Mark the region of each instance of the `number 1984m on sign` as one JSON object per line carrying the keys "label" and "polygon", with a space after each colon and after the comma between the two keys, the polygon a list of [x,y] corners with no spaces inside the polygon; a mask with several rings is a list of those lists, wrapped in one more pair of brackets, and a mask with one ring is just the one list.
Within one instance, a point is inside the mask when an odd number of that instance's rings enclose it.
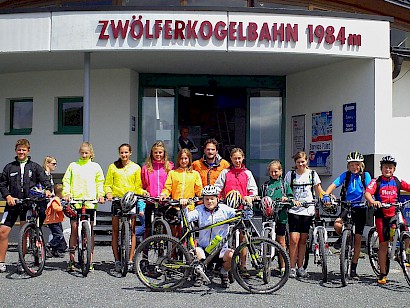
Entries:
{"label": "number 1984m on sign", "polygon": [[307,30],[308,39],[311,44],[316,41],[319,45],[324,40],[328,44],[333,44],[338,41],[341,45],[345,44],[347,39],[347,44],[350,46],[361,46],[361,34],[346,34],[345,27],[340,27],[337,33],[333,26],[329,26],[325,27],[321,25],[314,26],[312,25],[308,25]]}

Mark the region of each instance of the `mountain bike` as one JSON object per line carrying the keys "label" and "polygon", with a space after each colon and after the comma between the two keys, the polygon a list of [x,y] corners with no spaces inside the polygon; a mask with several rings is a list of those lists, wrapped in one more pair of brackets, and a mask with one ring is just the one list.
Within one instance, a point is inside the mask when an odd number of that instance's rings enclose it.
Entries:
{"label": "mountain bike", "polygon": [[[166,235],[154,235],[147,238],[138,246],[136,254],[136,274],[143,284],[153,290],[161,290],[166,291],[175,290],[189,280],[193,280],[196,276],[200,276],[204,282],[210,284],[210,279],[206,272],[208,265],[212,263],[214,257],[218,255],[226,243],[235,236],[235,232],[239,229],[243,232],[245,240],[236,248],[233,254],[231,270],[236,281],[245,289],[253,293],[271,293],[281,288],[288,281],[290,265],[289,256],[279,243],[273,240],[261,237],[253,237],[251,232],[245,227],[245,221],[249,216],[249,210],[238,211],[237,216],[200,228],[192,228],[188,222],[185,209],[181,213],[185,232],[181,239]],[[226,235],[218,244],[205,260],[199,261],[196,254],[193,234],[201,230],[213,228],[225,224],[233,224]],[[240,269],[241,252],[247,250],[247,278]],[[285,271],[283,275],[277,270],[280,263],[280,258],[284,259]],[[271,256],[265,252],[276,252]]]}
{"label": "mountain bike", "polygon": [[46,253],[45,244],[42,231],[39,224],[39,209],[38,198],[26,198],[16,200],[16,206],[21,206],[22,209],[27,209],[27,221],[20,230],[19,233],[18,250],[20,263],[25,273],[32,277],[36,277],[41,275],[45,265]]}
{"label": "mountain bike", "polygon": [[327,261],[327,257],[329,254],[329,246],[327,242],[328,236],[325,224],[325,220],[320,216],[320,209],[326,212],[326,207],[321,203],[317,201],[313,201],[311,202],[302,202],[300,206],[307,207],[314,205],[315,207],[315,215],[309,230],[309,233],[306,245],[307,245],[304,263],[303,267],[306,269],[308,265],[310,252],[313,252],[314,264],[321,267],[322,275],[322,282],[327,282],[328,278]]}
{"label": "mountain bike", "polygon": [[[410,242],[410,231],[401,231],[405,225],[404,224],[404,220],[402,212],[404,207],[410,202],[410,200],[406,201],[393,204],[382,204],[383,208],[395,207],[395,216],[391,217],[390,223],[393,228],[396,224],[393,237],[389,241],[389,243],[386,261],[386,275],[388,274],[391,261],[396,260],[400,266],[407,282],[410,286],[410,266],[406,266],[410,263],[410,250],[409,246]],[[378,259],[379,238],[375,227],[372,227],[369,232],[368,237],[367,248],[370,264],[375,274],[380,276],[380,269]]]}
{"label": "mountain bike", "polygon": [[[82,274],[85,278],[87,276],[90,270],[92,253],[93,249],[93,240],[90,216],[86,211],[86,205],[91,205],[93,206],[99,202],[97,200],[77,199],[75,200],[73,199],[69,201],[72,204],[81,204],[81,208],[77,210],[77,241],[78,261]],[[94,214],[94,221],[96,218]]]}
{"label": "mountain bike", "polygon": [[359,201],[355,202],[349,201],[342,201],[338,200],[342,206],[347,212],[346,217],[343,221],[343,229],[341,237],[340,264],[341,281],[343,286],[346,286],[350,268],[354,253],[354,224],[352,218],[352,207],[367,207],[366,202]]}

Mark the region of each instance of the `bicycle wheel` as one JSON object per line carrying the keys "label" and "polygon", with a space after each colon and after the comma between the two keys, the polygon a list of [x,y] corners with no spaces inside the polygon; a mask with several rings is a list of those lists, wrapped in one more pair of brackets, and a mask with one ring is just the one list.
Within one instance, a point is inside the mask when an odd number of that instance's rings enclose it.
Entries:
{"label": "bicycle wheel", "polygon": [[303,267],[306,271],[307,268],[309,263],[309,258],[311,250],[312,252],[313,234],[313,230],[311,230],[310,229],[309,234],[306,244],[305,259],[304,257]]}
{"label": "bicycle wheel", "polygon": [[[250,292],[260,294],[272,293],[280,289],[288,280],[290,268],[290,262],[288,254],[278,242],[262,237],[252,238],[249,243],[241,243],[235,250],[232,260],[232,272],[235,279],[244,289]],[[241,264],[241,252],[245,249],[246,251],[246,264]],[[280,270],[281,264],[281,259],[283,260],[285,272],[282,275]],[[269,259],[265,252],[275,252]],[[240,267],[248,269],[245,276],[245,272]]]}
{"label": "bicycle wheel", "polygon": [[322,229],[318,229],[318,237],[319,249],[319,253],[321,261],[322,273],[322,280],[323,282],[327,282],[327,273],[328,275],[327,268],[327,253],[325,245],[325,239],[324,230]]}
{"label": "bicycle wheel", "polygon": [[92,245],[91,231],[90,226],[87,221],[83,221],[80,236],[79,241],[81,244],[78,248],[78,253],[79,263],[81,270],[83,276],[85,277],[88,275],[90,268],[91,261]]}
{"label": "bicycle wheel", "polygon": [[[410,232],[403,232],[400,237],[400,253],[399,262],[404,274],[406,280],[409,285],[410,285],[410,253],[409,249],[410,241]],[[406,243],[407,241],[407,246],[408,248],[406,250]]]}
{"label": "bicycle wheel", "polygon": [[135,258],[136,273],[140,281],[149,288],[153,290],[171,291],[177,288],[186,282],[192,270],[191,264],[192,260],[192,256],[176,237],[165,235],[153,235],[144,240],[137,248]]}
{"label": "bicycle wheel", "polygon": [[21,229],[19,233],[19,241],[18,245],[19,259],[24,270],[29,276],[34,277],[41,275],[45,265],[46,254],[44,241],[41,229],[32,223],[26,223]]}
{"label": "bicycle wheel", "polygon": [[[372,227],[369,231],[368,235],[367,246],[367,252],[369,257],[369,261],[373,271],[377,277],[380,275],[380,268],[378,260],[379,243],[379,239],[376,227]],[[389,254],[387,251],[386,262],[386,274],[390,273],[389,272],[390,264],[390,259]]]}
{"label": "bicycle wheel", "polygon": [[349,273],[351,257],[352,257],[352,231],[348,229],[345,229],[342,234],[342,238],[340,254],[340,269],[342,285],[345,286],[347,285],[347,278]]}
{"label": "bicycle wheel", "polygon": [[[268,284],[270,281],[270,269],[269,267],[270,259],[273,255],[275,253],[274,249],[270,249],[273,247],[268,247],[268,244],[263,251],[263,261],[264,265],[263,270],[263,279],[266,284]],[[272,235],[272,234],[271,230],[267,229],[269,230],[264,230],[264,237],[270,239],[271,239]]]}
{"label": "bicycle wheel", "polygon": [[125,277],[128,271],[128,264],[130,256],[131,243],[131,239],[130,224],[128,221],[124,221],[122,224],[121,228],[121,232],[119,240],[118,250],[120,259],[121,267],[121,273],[122,277]]}
{"label": "bicycle wheel", "polygon": [[152,225],[151,232],[152,234],[150,235],[163,234],[171,236],[172,236],[172,232],[169,224],[166,220],[161,217],[156,217],[153,222]]}

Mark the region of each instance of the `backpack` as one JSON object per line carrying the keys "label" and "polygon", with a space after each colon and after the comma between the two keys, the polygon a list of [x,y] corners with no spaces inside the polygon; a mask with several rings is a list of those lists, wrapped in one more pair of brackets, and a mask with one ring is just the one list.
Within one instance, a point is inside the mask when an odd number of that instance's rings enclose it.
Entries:
{"label": "backpack", "polygon": [[[311,170],[310,175],[310,184],[299,184],[296,186],[304,186],[311,185],[312,196],[315,196],[314,187],[314,175],[315,171],[313,170]],[[290,186],[293,192],[294,185],[294,181],[296,177],[296,172],[297,171],[293,170],[291,172],[291,177]]]}
{"label": "backpack", "polygon": [[[396,183],[397,191],[397,201],[400,202],[400,197],[401,185],[401,181],[395,176],[393,176],[394,179]],[[376,181],[377,186],[374,195],[375,196],[379,195],[380,188],[381,184],[381,180],[382,180],[381,176],[379,176]]]}
{"label": "backpack", "polygon": [[[351,174],[353,174],[349,171],[346,172],[346,177],[341,189],[340,193],[340,197],[341,201],[346,201],[346,196],[347,188],[349,184],[351,178]],[[365,172],[361,172],[360,176],[363,184],[364,189],[366,189],[365,178]]]}

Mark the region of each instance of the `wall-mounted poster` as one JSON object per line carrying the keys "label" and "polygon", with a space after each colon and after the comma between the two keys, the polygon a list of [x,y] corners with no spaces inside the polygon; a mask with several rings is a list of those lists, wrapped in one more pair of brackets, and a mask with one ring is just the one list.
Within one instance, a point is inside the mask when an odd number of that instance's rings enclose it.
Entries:
{"label": "wall-mounted poster", "polygon": [[296,116],[292,116],[292,155],[299,151],[305,151],[306,132],[305,131],[305,115],[300,115]]}
{"label": "wall-mounted poster", "polygon": [[309,166],[316,170],[320,175],[332,175],[332,111],[326,111],[328,112],[312,113],[312,141],[309,148]]}

